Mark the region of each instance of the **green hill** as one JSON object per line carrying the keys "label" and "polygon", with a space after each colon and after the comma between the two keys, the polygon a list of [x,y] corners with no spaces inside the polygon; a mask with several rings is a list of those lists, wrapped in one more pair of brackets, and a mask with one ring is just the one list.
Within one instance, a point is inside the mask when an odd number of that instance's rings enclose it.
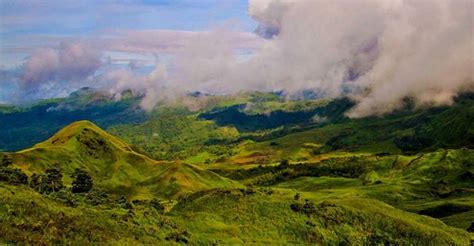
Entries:
{"label": "green hill", "polygon": [[98,186],[114,193],[124,195],[130,198],[173,197],[187,192],[200,190],[204,188],[233,187],[236,183],[213,173],[188,164],[184,164],[177,162],[158,162],[146,156],[139,150],[104,131],[89,121],[78,121],[64,128],[44,142],[37,144],[31,148],[15,153],[5,155],[12,160],[14,166],[18,166],[27,174],[39,173],[44,172],[46,168],[56,166],[60,168],[65,174],[65,184],[71,184],[69,177],[78,167],[88,171],[94,179]]}
{"label": "green hill", "polygon": [[[471,96],[461,97],[450,107],[407,108],[383,117],[348,119],[343,116],[343,109],[349,105],[347,100],[285,102],[276,95],[263,94],[246,97],[235,96],[231,101],[214,101],[200,111],[192,112],[179,106],[161,106],[149,114],[145,123],[116,125],[105,131],[88,121],[73,122],[45,141],[24,150],[12,153],[0,153],[0,243],[48,244],[87,243],[136,244],[185,244],[208,245],[217,244],[382,245],[468,245],[474,238],[474,153],[472,149],[473,109],[474,102]],[[56,178],[60,172],[65,186],[48,192],[36,188],[35,175],[49,176],[51,169]],[[77,168],[91,175],[94,188],[84,193],[74,193],[73,188]],[[241,108],[250,99],[251,108]],[[76,105],[83,105],[80,99]]]}
{"label": "green hill", "polygon": [[[413,244],[419,244],[423,245],[430,241],[433,245],[456,244],[462,245],[470,242],[470,234],[464,231],[447,226],[439,220],[399,210],[379,201],[348,196],[343,198],[327,199],[307,193],[302,194],[297,202],[293,197],[295,192],[285,189],[261,190],[260,191],[238,190],[215,190],[196,193],[176,205],[170,214],[176,221],[186,224],[193,238],[204,244],[293,244],[316,245],[334,245],[347,244],[351,245],[380,244],[398,245]],[[186,220],[193,217],[192,221]]]}

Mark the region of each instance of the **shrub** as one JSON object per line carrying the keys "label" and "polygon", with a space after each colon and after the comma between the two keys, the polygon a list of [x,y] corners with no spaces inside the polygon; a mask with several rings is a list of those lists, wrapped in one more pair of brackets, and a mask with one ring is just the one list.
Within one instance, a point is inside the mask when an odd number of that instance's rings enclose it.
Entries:
{"label": "shrub", "polygon": [[93,187],[93,180],[89,173],[84,170],[80,169],[76,169],[72,176],[71,176],[74,180],[72,184],[72,192],[75,193],[86,193],[90,191]]}
{"label": "shrub", "polygon": [[12,163],[12,161],[8,156],[4,155],[0,157],[0,167],[7,167],[11,165]]}
{"label": "shrub", "polygon": [[189,240],[188,237],[190,237],[190,234],[185,230],[181,230],[168,234],[165,239],[168,241],[174,241],[178,243],[182,243],[187,244]]}
{"label": "shrub", "polygon": [[474,223],[473,221],[468,229],[467,227],[467,231],[473,233],[474,233]]}
{"label": "shrub", "polygon": [[380,178],[377,172],[372,170],[372,171],[367,172],[360,176],[361,182],[362,180],[363,185],[368,185],[381,183]]}
{"label": "shrub", "polygon": [[290,207],[294,212],[301,213],[308,215],[310,215],[316,213],[316,207],[313,202],[311,202],[307,199],[306,198],[303,204],[302,204],[298,202],[292,203],[290,206]]}
{"label": "shrub", "polygon": [[23,173],[21,169],[17,169],[1,166],[0,169],[0,180],[1,182],[5,182],[11,184],[26,184],[28,183],[28,179],[27,174]]}
{"label": "shrub", "polygon": [[295,212],[301,212],[302,210],[302,205],[299,203],[294,203],[290,205],[290,208]]}
{"label": "shrub", "polygon": [[86,198],[86,202],[92,205],[96,205],[109,203],[110,201],[108,193],[102,190],[94,188],[95,189],[93,189],[87,193]]}
{"label": "shrub", "polygon": [[310,202],[310,201],[306,199],[303,205],[303,208],[302,212],[308,215],[312,214],[316,212],[316,208],[313,202]]}
{"label": "shrub", "polygon": [[404,137],[397,138],[393,141],[396,146],[401,150],[407,152],[413,151],[417,151],[430,147],[434,142],[433,140],[425,137],[417,136],[402,136]]}
{"label": "shrub", "polygon": [[31,179],[30,186],[35,189],[41,193],[49,194],[49,193],[53,192],[57,192],[63,188],[64,186],[62,180],[63,175],[60,169],[56,167],[52,167],[54,168],[50,168],[46,169],[45,174],[34,174]]}
{"label": "shrub", "polygon": [[295,199],[296,201],[300,199],[300,193],[296,193],[294,197],[294,201]]}
{"label": "shrub", "polygon": [[278,166],[279,169],[285,169],[289,167],[289,161],[287,160],[282,160]]}
{"label": "shrub", "polygon": [[150,205],[160,213],[163,213],[165,209],[165,208],[158,199],[155,198],[150,201]]}
{"label": "shrub", "polygon": [[72,193],[71,192],[64,189],[57,192],[52,193],[48,196],[52,199],[61,202],[67,206],[72,207],[77,207],[78,203],[76,199]]}

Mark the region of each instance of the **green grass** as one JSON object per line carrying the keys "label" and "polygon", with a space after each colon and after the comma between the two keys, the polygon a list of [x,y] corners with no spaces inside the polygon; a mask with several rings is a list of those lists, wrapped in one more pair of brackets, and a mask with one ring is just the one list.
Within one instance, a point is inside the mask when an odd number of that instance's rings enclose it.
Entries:
{"label": "green grass", "polygon": [[159,197],[166,198],[174,198],[185,193],[205,189],[221,187],[239,187],[238,183],[219,176],[211,172],[192,165],[173,161],[165,162],[158,162],[141,153],[132,146],[109,134],[88,121],[81,121],[72,124],[60,131],[48,140],[29,149],[6,155],[13,160],[13,164],[29,175],[43,172],[47,167],[59,166],[66,176],[65,181],[68,185],[72,182],[69,177],[76,168],[81,168],[91,173],[97,185],[109,191],[129,197],[130,199]]}
{"label": "green grass", "polygon": [[103,243],[124,245],[149,244],[160,242],[166,243],[166,236],[180,229],[176,224],[152,209],[135,206],[131,214],[128,209],[118,208],[108,208],[83,204],[76,207],[69,207],[60,202],[52,200],[33,191],[27,187],[17,186],[10,186],[0,183],[0,244],[33,244],[37,245],[46,244],[103,244]]}
{"label": "green grass", "polygon": [[[473,100],[462,100],[449,107],[398,111],[384,117],[353,120],[338,118],[330,122],[289,125],[257,131],[239,132],[236,127],[199,119],[199,113],[249,102],[244,112],[249,115],[279,110],[294,112],[327,105],[327,101],[307,101],[285,102],[274,93],[247,93],[226,98],[222,96],[207,96],[187,97],[185,103],[170,107],[162,105],[146,116],[150,118],[145,122],[112,126],[107,132],[88,121],[80,121],[67,126],[45,141],[19,152],[0,154],[0,165],[5,156],[28,175],[43,173],[48,167],[59,166],[64,174],[65,190],[45,196],[26,186],[13,186],[0,179],[0,243],[39,244],[103,244],[173,244],[185,239],[192,245],[227,244],[369,245],[376,244],[405,245],[468,245],[474,236],[465,230],[474,222],[474,152],[472,148]],[[86,169],[94,179],[94,184],[116,200],[94,205],[88,201],[87,194],[70,194],[72,172],[77,168]],[[70,105],[80,108],[91,102],[101,105],[110,104],[101,95],[87,94],[53,102],[61,104],[68,100]],[[163,215],[148,205],[152,199],[160,199],[167,212]],[[2,106],[0,110],[5,114],[22,111]],[[298,212],[294,207],[303,206],[305,198],[310,209]],[[289,160],[289,165],[278,165],[284,159]],[[195,112],[183,104],[193,104]],[[298,192],[302,198],[294,200]],[[75,205],[66,202],[71,198]]]}
{"label": "green grass", "polygon": [[470,236],[467,232],[447,226],[440,221],[435,219],[406,212],[396,209],[376,200],[351,197],[327,199],[310,194],[304,193],[301,199],[308,199],[315,202],[317,210],[312,214],[308,215],[298,213],[291,210],[290,206],[294,201],[293,196],[294,192],[284,189],[275,189],[272,195],[261,192],[250,194],[240,190],[217,190],[196,194],[177,204],[169,214],[177,221],[187,225],[189,230],[195,239],[204,244],[264,244],[324,244],[328,245],[350,243],[361,244],[371,242],[398,244],[413,244],[431,241],[435,244],[464,244],[469,242]]}

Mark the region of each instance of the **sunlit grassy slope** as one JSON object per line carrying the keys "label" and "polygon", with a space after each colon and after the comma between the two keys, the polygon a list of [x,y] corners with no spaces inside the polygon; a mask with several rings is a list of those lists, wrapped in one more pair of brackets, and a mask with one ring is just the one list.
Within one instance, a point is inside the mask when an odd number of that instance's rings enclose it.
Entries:
{"label": "sunlit grassy slope", "polygon": [[81,168],[91,173],[97,184],[107,190],[132,197],[150,198],[154,196],[163,197],[174,197],[191,191],[195,191],[206,188],[225,187],[233,187],[236,183],[213,173],[191,165],[177,162],[160,162],[153,160],[142,153],[137,149],[112,136],[88,121],[79,121],[68,126],[57,133],[49,139],[30,148],[16,153],[9,154],[15,165],[20,167],[28,174],[43,172],[47,167],[57,166],[61,168],[66,175],[65,182],[70,183],[69,176],[77,168]]}
{"label": "sunlit grassy slope", "polygon": [[[258,172],[246,169],[243,180],[227,174],[240,169],[223,169],[224,176],[234,177],[235,181],[199,167],[179,162],[159,162],[148,157],[139,150],[112,136],[88,121],[79,121],[65,128],[46,141],[26,150],[5,155],[28,174],[41,172],[55,164],[64,171],[66,184],[71,184],[67,177],[77,166],[88,170],[98,185],[112,194],[127,196],[129,201],[139,200],[132,205],[114,201],[96,206],[87,201],[87,195],[67,195],[68,193],[41,195],[26,186],[14,186],[0,183],[0,220],[0,242],[40,242],[75,243],[106,242],[121,244],[186,242],[196,244],[375,244],[423,244],[429,242],[435,245],[453,244],[467,245],[474,236],[466,231],[473,217],[472,167],[473,151],[469,149],[442,150],[406,155],[333,154],[309,164],[272,165]],[[168,212],[161,214],[141,201],[157,197],[171,202],[165,204]]]}
{"label": "sunlit grassy slope", "polygon": [[[378,245],[469,245],[474,238],[474,160],[473,142],[474,106],[472,94],[460,97],[450,107],[420,108],[407,108],[386,116],[347,120],[342,113],[351,104],[346,99],[333,101],[319,100],[286,102],[276,94],[255,93],[235,96],[225,99],[214,96],[194,96],[187,99],[196,104],[197,111],[184,109],[183,105],[163,106],[148,114],[146,121],[114,125],[105,131],[88,121],[78,121],[64,128],[45,141],[19,152],[0,154],[0,160],[11,159],[14,167],[19,167],[27,174],[42,173],[49,167],[57,166],[63,171],[66,188],[57,193],[41,194],[26,185],[12,185],[0,180],[0,243],[77,244],[99,243],[126,244],[189,244],[196,245],[228,244]],[[92,176],[95,186],[110,195],[103,203],[95,203],[98,193],[72,194],[70,174],[77,168],[86,169]],[[165,207],[164,214],[153,208],[153,198],[158,198]],[[7,115],[17,112],[15,108],[1,107]],[[83,107],[82,99],[76,98],[76,106]]]}
{"label": "sunlit grassy slope", "polygon": [[169,214],[178,221],[185,224],[195,239],[205,244],[321,244],[328,245],[347,244],[358,245],[370,243],[413,244],[424,244],[429,241],[436,245],[453,243],[458,244],[468,243],[470,238],[469,234],[462,230],[452,228],[435,219],[402,211],[376,200],[351,197],[325,199],[310,193],[304,193],[300,199],[315,201],[314,210],[306,214],[296,212],[289,208],[295,202],[293,197],[296,193],[285,189],[274,189],[273,193],[258,192],[250,194],[240,190],[215,190],[207,192],[200,192],[177,204]]}
{"label": "sunlit grassy slope", "polygon": [[63,203],[44,196],[24,186],[11,186],[0,183],[0,244],[17,244],[36,245],[69,244],[82,245],[91,244],[101,244],[134,245],[142,243],[153,244],[159,242],[166,242],[166,236],[180,230],[178,226],[153,209],[136,207],[132,214],[128,209],[119,207],[109,208],[102,206],[92,206],[84,203],[76,207],[67,206]]}

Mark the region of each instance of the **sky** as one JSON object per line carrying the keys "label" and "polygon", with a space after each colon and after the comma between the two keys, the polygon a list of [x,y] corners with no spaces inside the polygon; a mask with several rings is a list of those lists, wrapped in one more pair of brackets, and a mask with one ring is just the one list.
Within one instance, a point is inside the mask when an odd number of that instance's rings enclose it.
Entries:
{"label": "sky", "polygon": [[141,104],[146,111],[158,104],[177,100],[187,93],[197,91],[215,94],[228,94],[246,91],[282,92],[286,99],[294,100],[309,91],[322,98],[350,97],[357,105],[346,115],[350,117],[362,117],[370,115],[383,115],[403,106],[408,97],[418,106],[449,105],[459,93],[474,91],[474,2],[470,0],[279,0],[218,0],[104,1],[2,0],[0,5],[0,103],[23,104],[46,98],[63,97],[82,87],[94,87],[119,98],[122,90],[132,90],[145,95]]}
{"label": "sky", "polygon": [[[1,0],[0,5],[0,103],[13,103],[17,104],[28,103],[44,98],[65,96],[78,88],[99,84],[103,87],[105,82],[90,77],[111,69],[130,65],[139,68],[135,71],[150,72],[155,66],[158,59],[163,62],[190,37],[213,30],[224,29],[234,30],[237,37],[241,33],[252,33],[257,24],[247,13],[248,4],[246,0],[203,0],[109,1],[83,0],[79,1],[69,0],[61,1],[39,0]],[[60,61],[48,66],[39,67],[43,61],[53,63],[55,59],[65,58],[69,54],[76,55],[70,59],[85,65],[81,67],[62,66]],[[87,62],[97,64],[88,67]],[[97,53],[95,58],[91,53]],[[70,72],[71,76],[63,74]]]}
{"label": "sky", "polygon": [[10,67],[19,65],[34,49],[54,44],[59,40],[100,37],[107,35],[110,31],[127,30],[163,30],[204,31],[230,23],[243,31],[252,32],[256,26],[256,22],[248,16],[247,11],[248,4],[246,0],[168,0],[146,1],[106,1],[86,0],[76,1],[72,0],[58,1],[36,0],[1,0],[0,5],[0,33],[1,55],[0,66]]}

